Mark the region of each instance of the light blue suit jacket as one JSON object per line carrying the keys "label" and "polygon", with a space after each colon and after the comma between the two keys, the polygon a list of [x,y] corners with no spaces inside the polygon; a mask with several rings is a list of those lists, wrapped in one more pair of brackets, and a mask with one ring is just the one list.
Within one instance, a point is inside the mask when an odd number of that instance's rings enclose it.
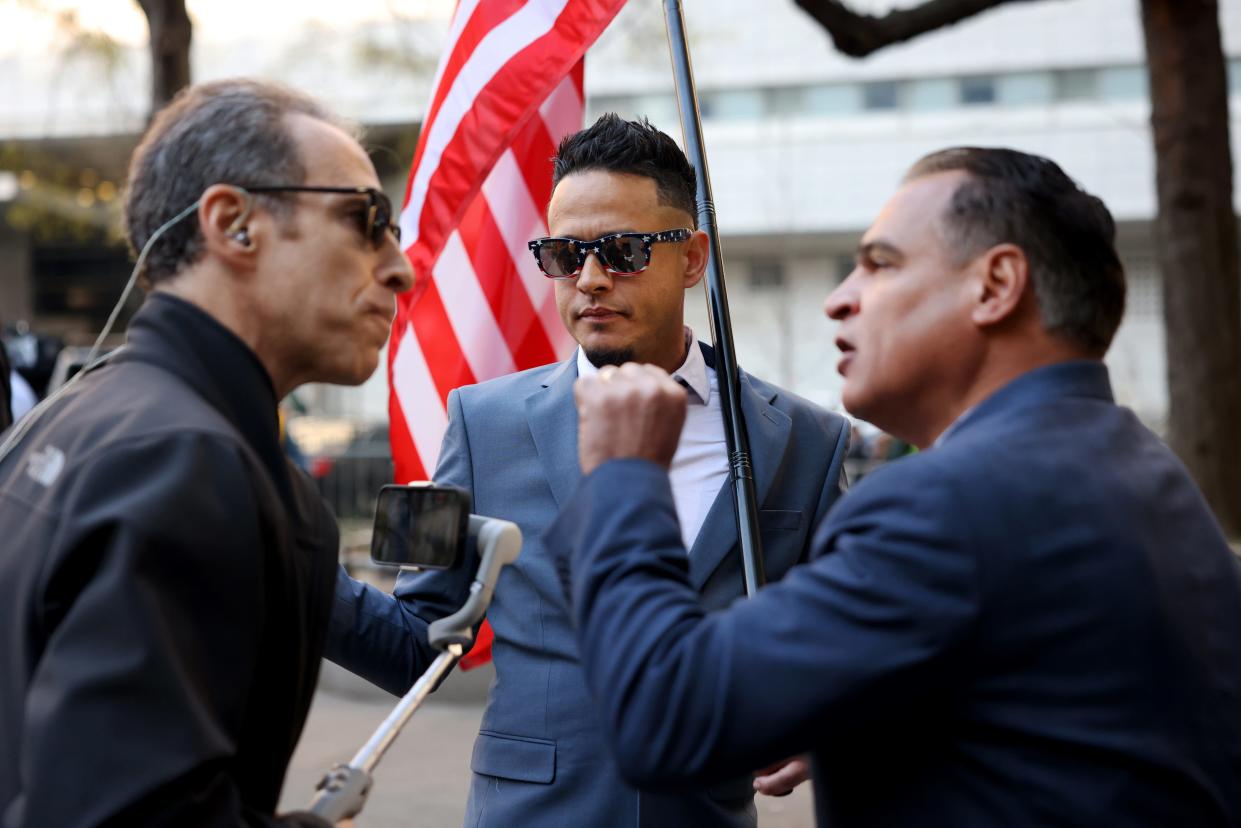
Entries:
{"label": "light blue suit jacket", "polygon": [[[749,776],[681,793],[652,793],[635,789],[621,778],[581,671],[573,626],[555,564],[544,548],[541,536],[581,480],[577,457],[577,417],[572,391],[577,366],[573,359],[456,390],[448,397],[449,421],[435,481],[471,490],[473,512],[515,521],[522,529],[525,545],[518,561],[501,575],[488,616],[495,635],[493,654],[496,675],[471,762],[474,776],[465,822],[471,826],[754,826],[756,819]],[[766,571],[773,581],[808,556],[811,532],[841,492],[842,468],[849,432],[846,420],[744,373],[740,389],[755,470]],[[340,574],[327,657],[392,692],[403,693],[436,655],[426,644],[426,625],[461,606],[478,561],[472,549],[464,566],[455,571],[401,575],[392,596]],[[689,556],[690,579],[709,608],[722,608],[744,593],[731,487],[726,484],[712,506]],[[714,363],[710,347],[702,346],[708,364]]]}

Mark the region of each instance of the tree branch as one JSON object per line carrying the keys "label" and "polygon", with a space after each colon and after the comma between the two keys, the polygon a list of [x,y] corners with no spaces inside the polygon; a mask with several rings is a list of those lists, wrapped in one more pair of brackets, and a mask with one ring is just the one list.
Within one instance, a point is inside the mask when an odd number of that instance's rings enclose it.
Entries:
{"label": "tree branch", "polygon": [[927,0],[914,8],[897,9],[879,17],[854,12],[840,0],[796,0],[797,4],[828,32],[840,52],[855,58],[864,57],[886,46],[906,41],[924,33],[954,24],[979,13],[1009,3],[1031,1],[1027,0]]}

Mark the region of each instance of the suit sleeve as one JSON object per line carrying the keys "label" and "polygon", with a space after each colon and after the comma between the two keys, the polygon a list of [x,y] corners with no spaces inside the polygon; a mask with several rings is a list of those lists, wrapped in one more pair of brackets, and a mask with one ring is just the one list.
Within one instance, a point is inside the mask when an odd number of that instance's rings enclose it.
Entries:
{"label": "suit sleeve", "polygon": [[[338,574],[326,656],[331,660],[396,695],[403,695],[439,654],[426,643],[429,624],[456,611],[466,601],[479,561],[472,540],[463,563],[451,570],[420,573],[400,573],[392,595],[348,576],[342,566]],[[448,398],[449,419],[434,479],[438,485],[453,485],[472,491],[470,448],[459,392],[454,390]]]}
{"label": "suit sleeve", "polygon": [[272,538],[259,525],[252,488],[237,483],[248,479],[248,470],[234,448],[209,437],[191,435],[170,443],[167,438],[115,448],[88,464],[67,487],[64,514],[70,516],[58,535],[41,584],[37,621],[48,640],[31,680],[22,731],[20,824],[71,827],[103,825],[328,825],[309,813],[278,818],[244,806],[232,771],[241,763],[237,747],[257,666],[259,633],[263,623],[263,547]]}
{"label": "suit sleeve", "polygon": [[662,786],[709,782],[746,772],[831,741],[831,733],[866,726],[905,701],[945,687],[977,613],[976,573],[970,544],[945,526],[954,500],[947,486],[913,476],[897,486],[865,486],[846,497],[815,537],[816,552],[832,550],[728,610],[707,614],[686,579],[687,565],[665,470],[642,460],[609,461],[586,478],[545,536],[550,551],[570,561],[573,608],[584,670],[606,723],[623,775],[639,786]]}

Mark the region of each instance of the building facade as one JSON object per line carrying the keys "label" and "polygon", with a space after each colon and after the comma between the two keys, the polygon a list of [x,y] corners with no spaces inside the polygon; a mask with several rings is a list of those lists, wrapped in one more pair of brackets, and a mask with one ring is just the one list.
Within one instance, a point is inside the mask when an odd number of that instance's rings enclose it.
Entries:
{"label": "building facade", "polygon": [[[685,4],[740,362],[744,367],[831,408],[840,406],[833,325],[822,316],[822,300],[850,269],[857,240],[912,162],[924,153],[950,145],[1001,145],[1048,155],[1111,208],[1119,223],[1120,250],[1129,274],[1128,312],[1108,359],[1118,397],[1158,429],[1167,409],[1161,292],[1152,224],[1156,203],[1142,32],[1134,0],[1014,3],[859,61],[836,54],[828,36],[790,0],[690,0]],[[128,273],[123,251],[106,243],[115,236],[113,201],[127,155],[145,119],[146,53],[139,43],[125,49],[104,80],[89,61],[50,60],[47,46],[32,41],[0,54],[8,94],[0,100],[0,145],[64,165],[58,184],[39,194],[43,210],[95,223],[97,232],[81,245],[40,241],[37,234],[0,222],[0,322],[22,318],[67,331],[92,328]],[[314,23],[249,31],[211,20],[205,5],[195,32],[194,75],[200,80],[239,74],[268,76],[302,87],[370,127],[387,187],[399,197],[449,7],[436,20],[375,20],[327,29]],[[628,117],[644,116],[676,136],[680,134],[659,0],[632,0],[587,58],[587,116],[613,111]],[[386,418],[386,379],[379,375],[361,390],[307,389],[314,409],[372,421]],[[1241,159],[1241,3],[1222,2],[1221,17],[1229,76],[1234,159]],[[0,164],[0,209],[37,200],[27,172],[15,163]],[[705,298],[695,291],[689,315],[701,336],[707,337]],[[877,14],[902,3],[851,0],[852,8]]]}

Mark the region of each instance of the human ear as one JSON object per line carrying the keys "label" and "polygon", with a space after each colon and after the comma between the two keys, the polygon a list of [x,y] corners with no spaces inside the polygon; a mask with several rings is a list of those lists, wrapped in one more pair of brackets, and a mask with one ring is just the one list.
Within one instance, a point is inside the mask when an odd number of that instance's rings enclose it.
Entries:
{"label": "human ear", "polygon": [[1029,279],[1029,264],[1025,253],[1014,244],[1001,244],[990,249],[976,260],[976,292],[972,316],[974,323],[981,327],[996,325],[1013,316],[1023,299]]}
{"label": "human ear", "polygon": [[688,289],[698,284],[704,276],[710,252],[708,234],[697,229],[685,243],[686,268],[684,278],[684,287]]}
{"label": "human ear", "polygon": [[208,254],[238,268],[249,266],[253,261],[256,243],[250,223],[253,210],[253,196],[242,188],[226,184],[215,184],[205,190],[199,204],[198,213],[199,224]]}

